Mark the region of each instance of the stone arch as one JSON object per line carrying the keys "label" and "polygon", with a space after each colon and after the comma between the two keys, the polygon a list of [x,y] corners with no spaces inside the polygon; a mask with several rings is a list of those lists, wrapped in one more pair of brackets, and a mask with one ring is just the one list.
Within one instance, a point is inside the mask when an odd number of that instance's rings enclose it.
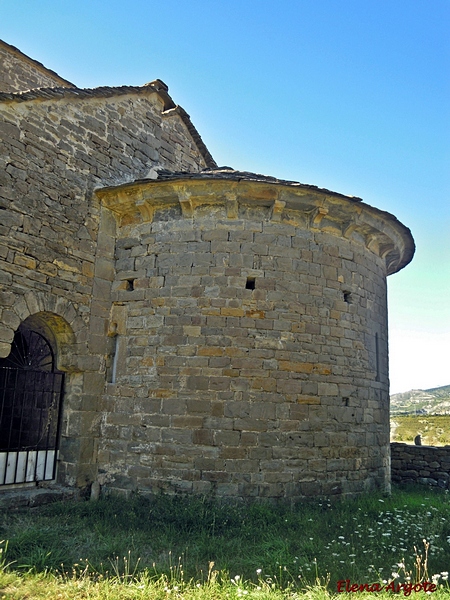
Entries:
{"label": "stone arch", "polygon": [[76,344],[75,336],[68,322],[62,317],[54,313],[44,311],[32,314],[21,322],[21,326],[25,326],[39,333],[49,341],[55,352],[58,370],[66,371],[74,370],[68,359],[72,349]]}
{"label": "stone arch", "polygon": [[[81,487],[95,478],[95,461],[96,435],[92,423],[98,417],[94,405],[98,398],[98,393],[94,398],[91,393],[93,375],[92,360],[88,347],[89,331],[89,311],[84,307],[62,297],[37,291],[29,291],[23,295],[8,292],[7,305],[3,312],[2,319],[7,310],[7,318],[0,328],[0,357],[8,357],[15,333],[20,326],[24,324],[45,337],[55,350],[57,369],[65,373],[64,392],[61,421],[58,466],[56,478],[58,483]],[[102,379],[102,374],[96,373],[97,379]]]}
{"label": "stone arch", "polygon": [[31,315],[21,322],[15,331],[10,354],[5,358],[0,358],[1,417],[0,424],[0,485],[28,485],[53,480],[56,475],[64,391],[64,372],[57,368],[58,346],[59,339],[66,344],[74,341],[74,336],[66,320],[52,313],[41,312]]}
{"label": "stone arch", "polygon": [[3,342],[0,355],[4,357],[8,356],[15,331],[21,323],[28,321],[39,331],[50,338],[57,351],[58,368],[63,371],[70,372],[81,372],[82,357],[87,355],[87,348],[83,341],[87,325],[79,313],[78,306],[65,298],[35,291],[30,291],[22,296],[15,296],[10,311],[10,318],[3,334]]}

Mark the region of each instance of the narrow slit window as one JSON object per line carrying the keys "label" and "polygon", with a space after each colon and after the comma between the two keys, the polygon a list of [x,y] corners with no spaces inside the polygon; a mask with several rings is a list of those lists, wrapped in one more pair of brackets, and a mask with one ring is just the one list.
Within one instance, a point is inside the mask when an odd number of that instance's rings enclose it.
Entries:
{"label": "narrow slit window", "polygon": [[254,290],[255,288],[255,278],[253,277],[248,277],[246,283],[246,289]]}
{"label": "narrow slit window", "polygon": [[375,335],[375,343],[376,373],[376,380],[379,381],[380,379],[380,364],[379,343],[379,336],[377,332]]}
{"label": "narrow slit window", "polygon": [[127,281],[126,286],[126,290],[129,291],[133,291],[134,289],[134,285],[135,279],[133,278],[126,280]]}
{"label": "narrow slit window", "polygon": [[115,335],[114,338],[114,345],[112,361],[111,370],[110,383],[114,384],[116,383],[117,371],[119,351],[119,335]]}

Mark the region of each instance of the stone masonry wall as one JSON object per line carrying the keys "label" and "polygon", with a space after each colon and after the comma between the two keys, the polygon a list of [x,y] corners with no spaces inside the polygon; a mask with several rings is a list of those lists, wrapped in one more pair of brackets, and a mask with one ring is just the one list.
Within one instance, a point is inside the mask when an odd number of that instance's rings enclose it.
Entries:
{"label": "stone masonry wall", "polygon": [[[209,493],[233,497],[300,497],[317,495],[352,494],[377,488],[389,489],[389,409],[388,398],[385,263],[362,244],[320,231],[295,225],[295,214],[287,224],[268,219],[267,209],[241,206],[238,218],[229,219],[219,207],[198,208],[192,218],[183,218],[180,208],[171,207],[154,214],[153,222],[121,226],[116,245],[116,272],[112,296],[116,358],[111,354],[98,451],[99,482],[109,489]],[[354,291],[344,297],[342,288]]]}
{"label": "stone masonry wall", "polygon": [[450,446],[437,447],[405,444],[406,443],[391,443],[391,459],[392,481],[398,483],[419,483],[425,485],[437,486],[445,489],[449,489],[450,476]]}
{"label": "stone masonry wall", "polygon": [[7,356],[15,330],[28,316],[36,315],[51,328],[57,341],[59,366],[67,371],[59,476],[64,483],[81,485],[95,476],[96,449],[101,395],[105,385],[105,357],[108,347],[106,335],[110,315],[111,287],[114,275],[115,220],[110,212],[102,208],[93,193],[94,188],[144,177],[155,166],[173,169],[199,170],[206,164],[178,114],[163,116],[163,100],[149,87],[130,94],[106,92],[104,96],[59,93],[53,98],[38,97],[30,101],[3,100],[0,105],[0,356]]}
{"label": "stone masonry wall", "polygon": [[[66,373],[57,481],[82,488],[96,480],[105,488],[127,493],[131,490],[206,493],[232,497],[300,498],[317,495],[351,495],[374,489],[389,490],[390,476],[386,292],[386,276],[409,263],[415,248],[410,232],[391,215],[363,204],[360,200],[309,186],[217,168],[185,111],[175,105],[160,80],[145,86],[81,90],[2,42],[3,62],[0,80],[0,357],[8,356],[15,332],[21,323],[41,332],[56,350],[58,367]],[[43,85],[54,89],[24,91]]]}
{"label": "stone masonry wall", "polygon": [[13,47],[0,41],[0,92],[14,92],[27,90],[42,87],[66,87],[70,86],[69,82],[65,81],[56,74],[29,58]]}

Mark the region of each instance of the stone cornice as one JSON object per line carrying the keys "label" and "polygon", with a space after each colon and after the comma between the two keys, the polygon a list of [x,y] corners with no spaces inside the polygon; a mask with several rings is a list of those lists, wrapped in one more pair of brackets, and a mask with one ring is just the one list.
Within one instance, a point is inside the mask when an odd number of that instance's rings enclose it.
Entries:
{"label": "stone cornice", "polygon": [[118,186],[100,189],[95,192],[104,205],[112,211],[124,222],[148,222],[153,220],[156,212],[171,207],[176,207],[181,218],[194,219],[200,207],[222,207],[224,216],[229,219],[245,218],[245,207],[260,207],[265,211],[264,219],[294,225],[300,228],[326,232],[364,245],[385,261],[387,274],[398,272],[411,261],[415,250],[415,244],[410,231],[391,214],[366,204],[359,199],[300,183],[283,181],[270,177],[234,171],[229,168],[197,173],[173,174],[162,172],[157,180],[141,180]]}

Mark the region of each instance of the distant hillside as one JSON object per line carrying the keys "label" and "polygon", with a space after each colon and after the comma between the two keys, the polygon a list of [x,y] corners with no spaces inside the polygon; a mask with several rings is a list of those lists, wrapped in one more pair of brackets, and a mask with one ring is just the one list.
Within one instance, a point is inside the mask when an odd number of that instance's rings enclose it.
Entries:
{"label": "distant hillside", "polygon": [[391,415],[414,415],[437,414],[443,415],[450,414],[450,385],[424,390],[411,390],[407,392],[391,395]]}

